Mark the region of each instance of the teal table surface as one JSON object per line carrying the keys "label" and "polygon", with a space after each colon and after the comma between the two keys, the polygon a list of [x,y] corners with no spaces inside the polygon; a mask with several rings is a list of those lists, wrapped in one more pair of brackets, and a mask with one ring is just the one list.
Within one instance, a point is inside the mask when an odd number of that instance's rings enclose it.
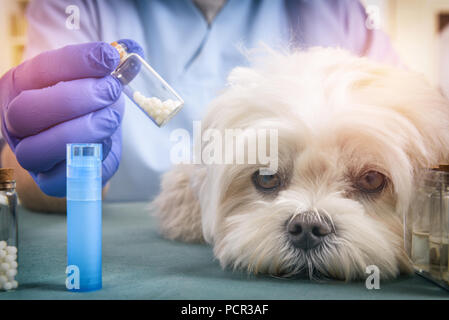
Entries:
{"label": "teal table surface", "polygon": [[392,281],[381,281],[379,290],[367,290],[364,281],[349,283],[335,281],[320,283],[305,280],[279,279],[266,276],[250,276],[245,273],[222,270],[218,262],[214,257],[210,245],[188,244],[166,240],[159,235],[156,221],[150,214],[145,203],[104,203],[103,208],[103,290],[85,293],[76,293],[65,291],[66,247],[66,220],[64,215],[37,213],[19,209],[19,289],[7,292],[0,292],[0,300],[5,299],[449,299],[449,293],[417,276],[401,277]]}

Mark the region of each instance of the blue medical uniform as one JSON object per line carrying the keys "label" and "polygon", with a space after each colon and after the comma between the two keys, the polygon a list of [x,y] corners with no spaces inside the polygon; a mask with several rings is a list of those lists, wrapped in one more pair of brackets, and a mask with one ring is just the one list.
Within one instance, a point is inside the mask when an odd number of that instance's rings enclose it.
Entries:
{"label": "blue medical uniform", "polygon": [[[157,128],[143,113],[128,100],[122,125],[123,141],[120,168],[112,179],[107,199],[117,201],[150,199],[159,191],[160,175],[170,168],[170,149],[174,143],[169,140],[170,132],[177,128],[183,128],[192,131],[192,121],[202,119],[207,105],[225,84],[227,75],[233,67],[249,64],[242,51],[265,44],[273,48],[321,46],[337,46],[345,48],[359,55],[367,55],[376,59],[394,63],[396,58],[385,35],[379,31],[365,28],[366,15],[363,6],[356,0],[228,0],[210,25],[191,0],[144,0],[140,1],[120,0],[34,0],[29,6],[27,14],[29,25],[26,59],[44,51],[70,44],[94,41],[110,42],[124,38],[134,39],[144,47],[147,60],[161,75],[186,101],[182,111],[163,128]],[[66,10],[69,5],[75,5],[80,11],[80,26],[79,30],[66,28],[66,21],[69,16]]]}

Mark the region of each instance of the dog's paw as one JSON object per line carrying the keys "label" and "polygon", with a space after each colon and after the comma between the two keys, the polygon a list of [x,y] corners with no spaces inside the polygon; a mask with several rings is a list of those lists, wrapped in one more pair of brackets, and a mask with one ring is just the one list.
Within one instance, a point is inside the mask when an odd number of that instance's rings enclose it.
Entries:
{"label": "dog's paw", "polygon": [[164,175],[162,179],[161,188],[161,192],[152,203],[153,212],[159,220],[161,233],[168,239],[184,241],[185,242],[204,242],[202,231],[201,214],[200,205],[192,186],[191,176],[194,171],[197,171],[193,165],[178,165]]}

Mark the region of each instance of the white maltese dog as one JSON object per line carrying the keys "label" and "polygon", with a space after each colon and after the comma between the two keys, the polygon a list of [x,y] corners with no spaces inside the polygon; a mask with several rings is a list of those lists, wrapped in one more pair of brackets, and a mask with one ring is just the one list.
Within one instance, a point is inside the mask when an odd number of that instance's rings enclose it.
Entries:
{"label": "white maltese dog", "polygon": [[366,278],[366,266],[373,265],[379,267],[381,279],[393,278],[401,273],[409,273],[413,269],[404,248],[403,216],[409,206],[420,170],[446,160],[449,153],[449,102],[419,74],[351,55],[340,49],[313,48],[306,51],[289,54],[273,53],[252,68],[238,67],[231,72],[226,90],[213,101],[202,124],[204,128],[213,128],[223,132],[228,129],[275,128],[278,134],[278,169],[270,174],[262,173],[260,163],[244,164],[215,164],[177,165],[163,177],[161,194],[154,200],[163,235],[168,238],[191,242],[205,241],[213,245],[215,255],[223,266],[279,276],[305,275],[311,278],[333,278],[346,280]]}

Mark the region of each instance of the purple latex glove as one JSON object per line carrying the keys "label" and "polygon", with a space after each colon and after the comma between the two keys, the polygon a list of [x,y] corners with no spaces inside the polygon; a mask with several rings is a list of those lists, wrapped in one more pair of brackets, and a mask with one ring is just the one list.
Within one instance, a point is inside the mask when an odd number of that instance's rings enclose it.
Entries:
{"label": "purple latex glove", "polygon": [[[124,111],[124,99],[121,95],[122,87],[121,83],[109,74],[119,65],[120,56],[114,47],[102,42],[96,42],[77,45],[72,45],[43,53],[11,70],[0,79],[0,104],[2,119],[2,134],[15,154],[20,165],[29,172],[44,193],[48,195],[62,197],[66,195],[66,143],[103,143],[103,185],[107,182],[118,169],[121,155],[121,130],[120,125]],[[131,51],[141,53],[141,49],[134,41],[122,40]]]}

